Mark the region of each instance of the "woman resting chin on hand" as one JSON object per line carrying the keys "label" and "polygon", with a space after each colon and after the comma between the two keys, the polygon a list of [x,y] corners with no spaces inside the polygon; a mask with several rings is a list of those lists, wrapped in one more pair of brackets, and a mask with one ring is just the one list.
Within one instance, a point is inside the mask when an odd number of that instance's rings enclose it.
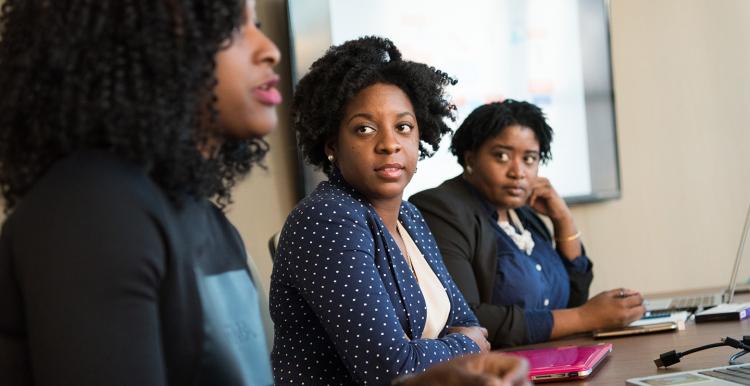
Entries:
{"label": "woman resting chin on hand", "polygon": [[[541,110],[530,103],[507,100],[480,106],[467,117],[453,137],[451,150],[465,170],[462,174],[444,182],[438,187],[421,192],[409,198],[423,214],[436,239],[446,266],[487,332],[494,348],[539,342],[594,329],[623,326],[641,317],[644,312],[642,296],[635,291],[620,289],[604,292],[588,300],[588,290],[593,277],[591,260],[585,255],[578,230],[569,208],[546,178],[538,176],[539,164],[549,159],[552,130],[547,124]],[[551,220],[555,232],[549,231],[537,214],[547,215]]]}

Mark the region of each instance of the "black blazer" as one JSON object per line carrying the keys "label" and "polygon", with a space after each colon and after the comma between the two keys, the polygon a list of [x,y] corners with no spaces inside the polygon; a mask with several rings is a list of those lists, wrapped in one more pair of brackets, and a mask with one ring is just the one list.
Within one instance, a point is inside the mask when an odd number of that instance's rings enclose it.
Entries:
{"label": "black blazer", "polygon": [[[519,305],[496,305],[491,303],[497,268],[497,243],[495,230],[479,196],[460,176],[444,181],[440,186],[415,194],[409,199],[421,212],[437,242],[446,267],[479,320],[481,325],[488,329],[490,342],[494,348],[515,346],[528,343],[524,311]],[[593,278],[592,270],[582,273],[568,269],[570,280],[570,296],[568,307],[574,307],[587,302],[589,286]],[[553,237],[540,218],[528,206],[515,210],[525,227],[535,232],[551,242]]]}

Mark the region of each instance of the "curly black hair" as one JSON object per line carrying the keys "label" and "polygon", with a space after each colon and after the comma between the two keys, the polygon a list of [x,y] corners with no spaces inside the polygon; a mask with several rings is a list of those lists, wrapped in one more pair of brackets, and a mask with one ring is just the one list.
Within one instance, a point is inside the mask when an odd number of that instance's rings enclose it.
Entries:
{"label": "curly black hair", "polygon": [[450,149],[457,158],[460,165],[464,166],[464,152],[469,151],[477,151],[485,141],[498,135],[507,127],[513,125],[518,125],[530,128],[534,132],[540,147],[540,162],[545,163],[551,159],[551,144],[553,136],[553,130],[547,123],[543,111],[537,106],[527,102],[507,99],[502,102],[495,102],[482,105],[471,112],[454,133]]}
{"label": "curly black hair", "polygon": [[5,210],[9,213],[54,162],[79,149],[90,148],[106,149],[142,166],[176,203],[185,194],[196,197],[215,197],[222,207],[231,202],[230,190],[238,178],[263,158],[269,146],[261,139],[240,140],[228,138],[210,160],[200,155],[198,146],[208,140],[206,113],[211,117],[209,126],[216,122],[214,57],[230,40],[234,30],[241,27],[245,0],[5,0],[0,11],[0,89],[3,93],[0,103],[0,189],[5,200]]}
{"label": "curly black hair", "polygon": [[302,152],[309,163],[322,168],[324,172],[330,173],[331,165],[327,162],[324,150],[326,143],[338,136],[338,132],[346,105],[363,89],[377,83],[391,84],[400,88],[409,98],[414,108],[420,135],[420,158],[428,157],[437,150],[441,137],[452,130],[445,124],[445,119],[455,120],[454,112],[456,107],[445,98],[445,87],[457,83],[454,79],[443,72],[421,63],[403,60],[400,52],[390,40],[379,37],[370,36],[349,41],[337,46],[330,47],[324,55],[313,63],[309,71],[298,83],[292,103],[292,118]]}

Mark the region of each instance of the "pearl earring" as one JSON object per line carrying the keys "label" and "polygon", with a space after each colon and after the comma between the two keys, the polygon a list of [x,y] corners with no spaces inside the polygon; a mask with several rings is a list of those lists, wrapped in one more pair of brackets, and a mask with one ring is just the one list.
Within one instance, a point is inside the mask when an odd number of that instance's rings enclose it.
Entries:
{"label": "pearl earring", "polygon": [[333,163],[335,159],[334,155],[331,154],[327,156],[328,161],[331,163]]}
{"label": "pearl earring", "polygon": [[468,174],[472,174],[473,172],[473,171],[472,167],[467,165],[465,168],[465,169]]}

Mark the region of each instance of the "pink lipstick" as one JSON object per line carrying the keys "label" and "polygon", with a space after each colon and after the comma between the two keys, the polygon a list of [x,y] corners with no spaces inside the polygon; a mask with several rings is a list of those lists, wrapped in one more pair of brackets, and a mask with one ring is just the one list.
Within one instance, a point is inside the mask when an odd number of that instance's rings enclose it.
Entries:
{"label": "pink lipstick", "polygon": [[254,89],[253,90],[253,95],[263,104],[271,106],[279,105],[283,100],[281,95],[279,91],[276,87],[278,83],[278,78],[275,78],[264,83]]}

